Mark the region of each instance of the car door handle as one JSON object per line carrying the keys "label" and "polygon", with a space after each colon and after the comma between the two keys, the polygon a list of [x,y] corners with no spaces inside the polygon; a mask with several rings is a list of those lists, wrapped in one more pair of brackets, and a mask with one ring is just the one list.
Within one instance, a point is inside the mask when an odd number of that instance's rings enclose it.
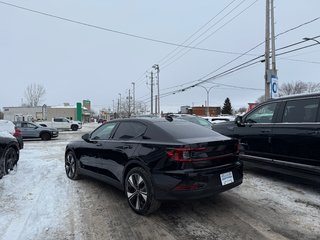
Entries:
{"label": "car door handle", "polygon": [[319,131],[307,131],[306,134],[311,135],[315,135],[319,134]]}
{"label": "car door handle", "polygon": [[122,146],[116,147],[119,149],[123,150],[131,148],[130,146],[124,145],[126,146]]}
{"label": "car door handle", "polygon": [[97,144],[95,145],[99,147],[103,145],[101,143],[97,143],[99,144]]}
{"label": "car door handle", "polygon": [[271,131],[271,129],[265,129],[260,131],[263,133],[270,133]]}

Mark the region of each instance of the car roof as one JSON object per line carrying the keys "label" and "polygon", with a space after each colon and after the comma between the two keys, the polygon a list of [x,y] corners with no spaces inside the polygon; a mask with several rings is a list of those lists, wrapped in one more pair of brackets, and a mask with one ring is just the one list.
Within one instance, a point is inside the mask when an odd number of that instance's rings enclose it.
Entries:
{"label": "car roof", "polygon": [[270,99],[264,102],[270,102],[282,100],[297,99],[301,98],[305,98],[320,97],[320,92],[316,92],[318,93],[309,93],[295,94],[284,96],[276,98]]}

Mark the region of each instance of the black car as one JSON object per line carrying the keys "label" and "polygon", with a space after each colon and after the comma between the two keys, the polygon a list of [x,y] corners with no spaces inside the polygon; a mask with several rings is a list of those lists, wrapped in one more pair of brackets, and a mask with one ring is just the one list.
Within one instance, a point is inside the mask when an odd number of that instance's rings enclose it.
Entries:
{"label": "black car", "polygon": [[17,139],[10,134],[5,132],[0,132],[0,179],[6,174],[8,174],[13,168],[17,163],[19,159],[19,148],[20,150],[19,144]]}
{"label": "black car", "polygon": [[211,123],[205,119],[201,117],[196,116],[188,114],[171,114],[170,116],[175,118],[182,119],[186,121],[188,121],[199,125],[205,127],[209,129],[212,129],[212,123]]}
{"label": "black car", "polygon": [[25,138],[40,138],[43,140],[50,140],[50,139],[58,137],[59,133],[57,129],[55,128],[53,128],[45,127],[36,123],[23,121],[21,122],[14,122],[15,126],[19,128],[21,132],[22,137]]}
{"label": "black car", "polygon": [[77,179],[81,175],[88,175],[104,181],[124,191],[130,206],[136,213],[144,215],[151,213],[159,207],[162,200],[192,199],[207,197],[225,191],[241,184],[243,176],[242,164],[238,157],[238,141],[229,138],[192,123],[185,121],[168,117],[167,120],[163,118],[138,118],[114,120],[100,126],[90,134],[85,134],[81,140],[67,144],[65,155],[65,168],[67,176],[71,179]]}
{"label": "black car", "polygon": [[241,143],[241,152],[240,157],[245,161],[245,165],[257,167],[292,175],[311,180],[320,183],[320,94],[306,94],[274,99],[270,100],[259,105],[242,117],[237,117],[234,122],[221,123],[213,125],[213,130],[230,137],[240,139]]}

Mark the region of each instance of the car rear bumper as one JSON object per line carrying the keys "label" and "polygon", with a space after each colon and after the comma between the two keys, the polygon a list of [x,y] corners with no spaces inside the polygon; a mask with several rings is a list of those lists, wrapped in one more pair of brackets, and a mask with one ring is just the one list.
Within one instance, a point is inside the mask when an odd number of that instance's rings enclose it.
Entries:
{"label": "car rear bumper", "polygon": [[[207,169],[204,170],[188,171],[181,170],[177,171],[170,171],[162,173],[152,173],[153,179],[152,179],[154,186],[154,192],[156,199],[161,200],[196,199],[208,197],[228,190],[237,186],[242,183],[243,175],[243,166],[242,162],[238,162],[232,165]],[[224,186],[222,183],[221,174],[232,172],[233,182],[227,183]]]}

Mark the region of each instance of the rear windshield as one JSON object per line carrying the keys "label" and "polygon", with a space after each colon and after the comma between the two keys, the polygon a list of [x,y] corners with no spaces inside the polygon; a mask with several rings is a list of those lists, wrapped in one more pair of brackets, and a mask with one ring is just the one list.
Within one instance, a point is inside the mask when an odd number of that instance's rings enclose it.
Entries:
{"label": "rear windshield", "polygon": [[196,124],[181,120],[174,119],[172,122],[166,121],[168,122],[158,122],[155,124],[172,136],[176,139],[192,138],[207,137],[217,136],[218,134],[210,129],[204,127]]}

